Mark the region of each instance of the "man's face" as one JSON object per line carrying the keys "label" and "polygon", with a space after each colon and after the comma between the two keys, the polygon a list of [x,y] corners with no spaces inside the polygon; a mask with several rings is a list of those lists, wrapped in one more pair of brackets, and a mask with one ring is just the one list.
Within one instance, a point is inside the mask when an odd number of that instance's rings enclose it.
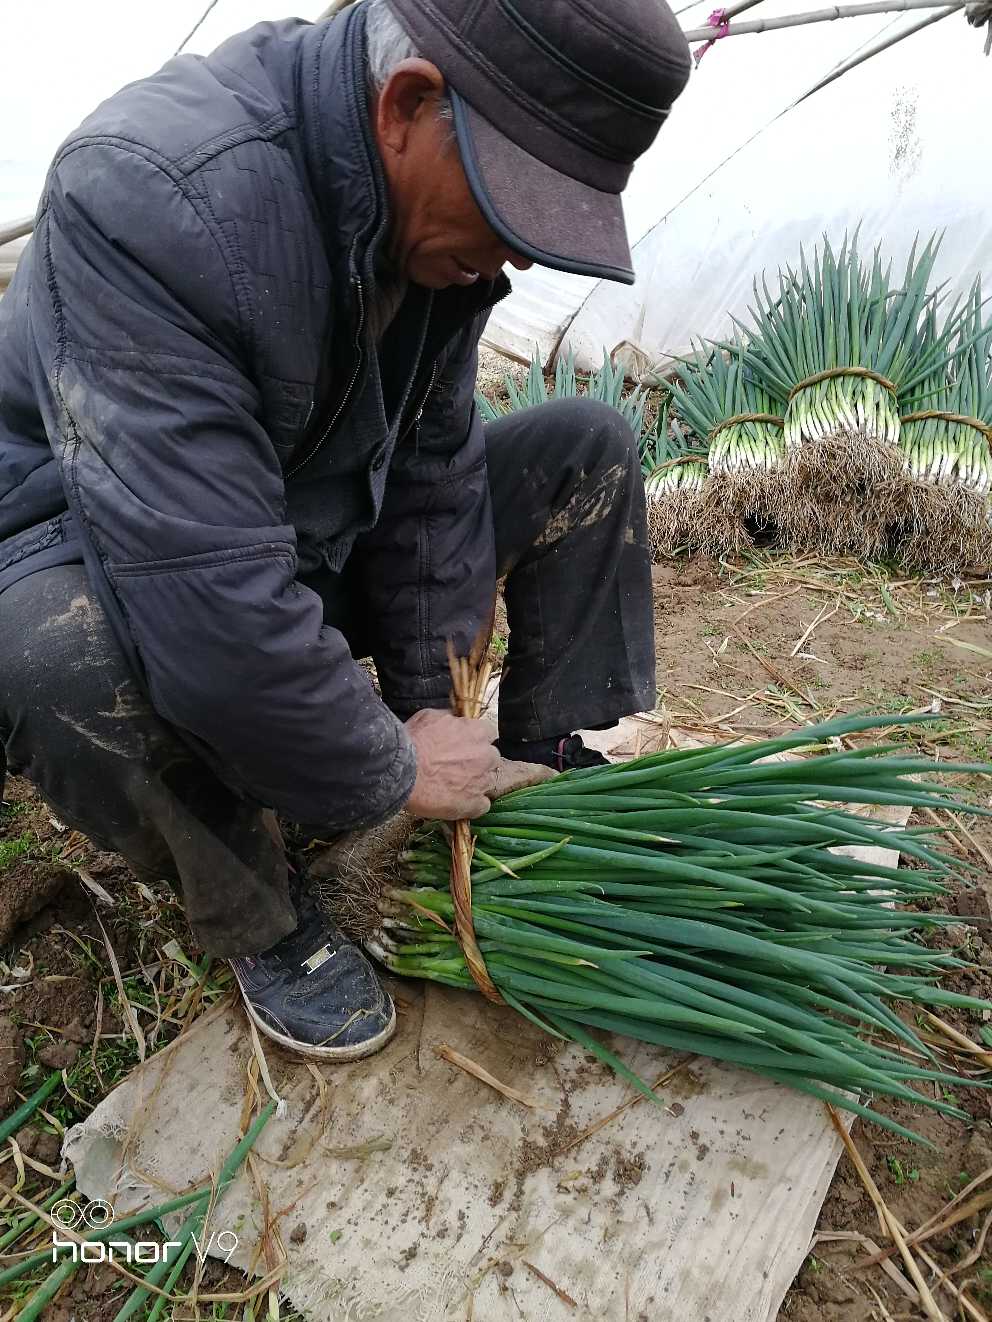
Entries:
{"label": "man's face", "polygon": [[523,271],[533,264],[512,251],[491,229],[475,203],[462,167],[451,122],[438,116],[444,82],[436,67],[423,60],[405,61],[384,87],[376,106],[376,135],[388,183],[391,207],[390,255],[396,267],[412,282],[435,290],[455,285],[470,286],[480,278],[493,279],[507,262]]}

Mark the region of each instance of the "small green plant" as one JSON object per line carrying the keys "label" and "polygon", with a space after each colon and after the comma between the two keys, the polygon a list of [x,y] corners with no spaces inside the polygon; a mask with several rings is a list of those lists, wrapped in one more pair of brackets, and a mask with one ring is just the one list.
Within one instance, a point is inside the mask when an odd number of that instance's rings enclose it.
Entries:
{"label": "small green plant", "polygon": [[0,874],[10,870],[15,863],[29,855],[37,843],[37,839],[33,832],[27,831],[21,835],[7,840],[0,840]]}
{"label": "small green plant", "polygon": [[908,1182],[917,1182],[920,1178],[920,1172],[918,1168],[905,1169],[899,1158],[889,1157],[886,1162],[895,1184],[902,1185]]}

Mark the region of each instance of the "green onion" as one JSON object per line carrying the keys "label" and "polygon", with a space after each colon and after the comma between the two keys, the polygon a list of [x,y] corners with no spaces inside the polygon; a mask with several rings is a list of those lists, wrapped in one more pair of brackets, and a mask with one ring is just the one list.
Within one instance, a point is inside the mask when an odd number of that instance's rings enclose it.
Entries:
{"label": "green onion", "polygon": [[782,541],[793,549],[884,558],[900,491],[902,401],[946,367],[962,349],[959,308],[942,311],[940,329],[935,316],[942,295],[930,288],[939,245],[937,238],[911,250],[902,280],[897,282],[876,248],[870,262],[860,258],[856,235],[835,252],[826,239],[809,261],[801,250],[799,268],[779,272],[777,290],[755,280],[751,330],[744,333],[743,362],[785,411],[783,440],[786,454],[775,517]]}
{"label": "green onion", "polygon": [[[946,891],[951,880],[968,885],[967,869],[942,852],[936,831],[882,825],[851,810],[863,804],[886,803],[992,815],[992,811],[960,802],[932,779],[933,763],[886,745],[836,752],[837,737],[930,718],[850,717],[754,744],[735,743],[655,754],[624,764],[574,771],[501,798],[471,827],[478,846],[472,865],[472,913],[477,940],[490,977],[508,1004],[540,1026],[588,1046],[627,1078],[630,1072],[588,1032],[601,1029],[731,1062],[868,1117],[904,1136],[910,1131],[870,1109],[860,1094],[886,1095],[960,1116],[932,1085],[961,1085],[895,1011],[899,1007],[951,1005],[977,1013],[992,1004],[940,987],[941,974],[969,966],[958,955],[923,945],[917,937],[960,918],[911,906]],[[424,916],[427,910],[451,922],[450,857],[442,827],[428,823],[419,829],[397,865],[405,883],[385,890],[378,899],[380,921],[369,947],[395,972],[464,988],[475,987],[457,940]],[[910,868],[865,863],[834,851],[850,844],[900,851],[922,866]],[[942,772],[992,775],[992,765],[944,764]],[[796,761],[768,760],[799,748],[810,754]]]}
{"label": "green onion", "polygon": [[712,496],[707,444],[690,441],[672,414],[673,395],[666,395],[656,421],[653,440],[648,448],[651,460],[645,479],[648,508],[649,545],[654,559],[658,560],[688,550],[717,555],[729,551],[738,553],[750,548],[752,543],[740,514]]}
{"label": "green onion", "polygon": [[485,422],[492,422],[510,413],[534,407],[554,399],[587,398],[605,403],[616,409],[629,424],[638,442],[645,471],[651,467],[650,450],[654,437],[654,430],[645,426],[647,392],[639,387],[627,392],[623,367],[615,367],[605,349],[601,368],[582,379],[576,372],[573,352],[558,357],[553,388],[549,393],[541,359],[535,349],[522,390],[509,373],[504,376],[504,389],[508,403],[490,399],[480,391],[476,392],[476,404]]}
{"label": "green onion", "polygon": [[[899,399],[903,421],[900,445],[903,459],[905,509],[894,540],[901,560],[910,570],[933,574],[958,574],[992,565],[992,321],[986,319],[980,278],[974,284],[956,328],[949,361],[938,364]],[[929,308],[920,334],[929,343],[939,339],[936,309]]]}
{"label": "green onion", "polygon": [[700,345],[695,359],[683,362],[672,391],[672,405],[708,447],[707,457],[711,492],[724,507],[744,517],[768,520],[774,488],[768,476],[781,468],[784,452],[782,408],[744,361],[744,345],[739,339],[725,348]]}

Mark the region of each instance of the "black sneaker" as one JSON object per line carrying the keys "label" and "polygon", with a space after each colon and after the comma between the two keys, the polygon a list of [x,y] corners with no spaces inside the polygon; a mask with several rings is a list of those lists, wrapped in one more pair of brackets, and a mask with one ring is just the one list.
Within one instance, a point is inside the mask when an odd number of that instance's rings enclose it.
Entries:
{"label": "black sneaker", "polygon": [[586,746],[579,734],[573,734],[557,741],[555,748],[555,760],[551,763],[560,773],[575,768],[586,768],[604,765],[609,765],[609,760],[599,751]]}
{"label": "black sneaker", "polygon": [[342,1062],[358,1059],[384,1048],[395,1032],[396,1014],[390,995],[381,985],[367,957],[324,917],[304,885],[294,878],[290,889],[298,915],[297,928],[263,953],[230,959],[248,1013],[260,1031],[290,1051],[309,1057]]}
{"label": "black sneaker", "polygon": [[598,751],[587,747],[579,734],[571,734],[564,737],[525,742],[511,741],[500,737],[496,746],[504,758],[548,766],[559,772],[577,768],[586,768],[610,764],[608,759]]}

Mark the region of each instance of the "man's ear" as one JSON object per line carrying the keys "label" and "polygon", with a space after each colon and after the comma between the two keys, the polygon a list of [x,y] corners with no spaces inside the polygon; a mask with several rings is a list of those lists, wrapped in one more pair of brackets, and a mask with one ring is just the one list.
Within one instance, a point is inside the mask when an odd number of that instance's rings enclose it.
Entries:
{"label": "man's ear", "polygon": [[401,155],[406,149],[410,133],[425,114],[435,114],[437,105],[444,93],[445,84],[443,76],[437,67],[428,61],[417,58],[402,61],[393,72],[379,94],[376,106],[376,137],[381,148]]}

